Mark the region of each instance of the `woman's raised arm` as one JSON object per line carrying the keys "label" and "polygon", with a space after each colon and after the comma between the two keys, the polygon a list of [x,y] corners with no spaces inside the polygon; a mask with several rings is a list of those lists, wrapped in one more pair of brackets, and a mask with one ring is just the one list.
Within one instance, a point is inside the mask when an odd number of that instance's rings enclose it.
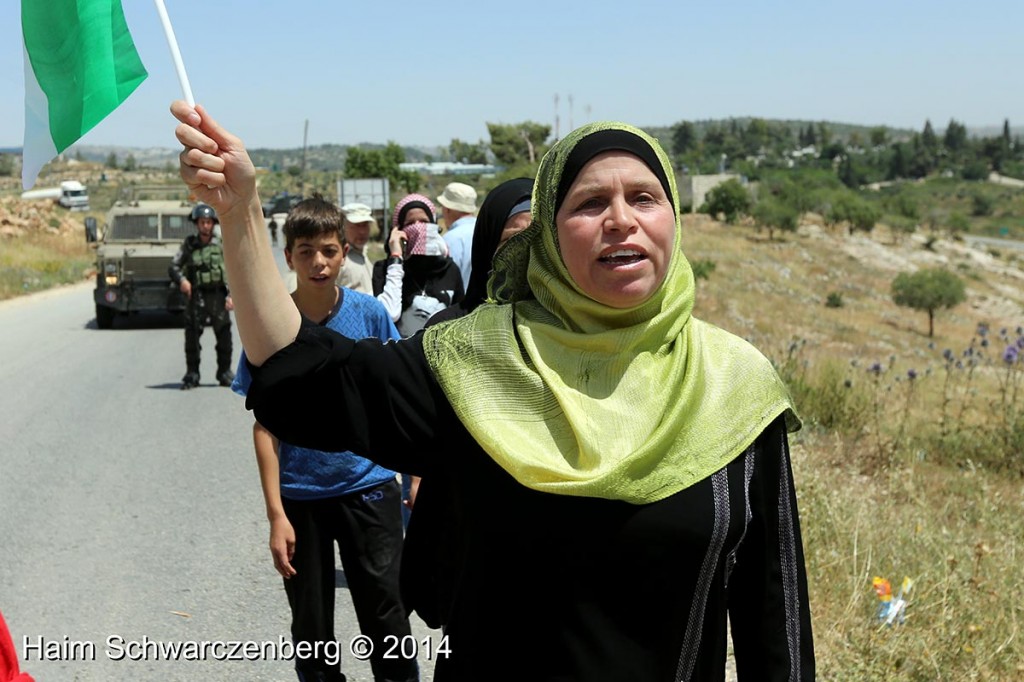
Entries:
{"label": "woman's raised arm", "polygon": [[250,362],[257,366],[294,340],[300,325],[300,317],[278,273],[255,184],[255,170],[241,140],[223,128],[199,105],[192,107],[180,100],[171,104],[171,112],[180,122],[175,131],[176,137],[185,148],[180,155],[180,175],[190,190],[200,201],[210,205],[217,211],[221,226],[224,254],[240,338]]}

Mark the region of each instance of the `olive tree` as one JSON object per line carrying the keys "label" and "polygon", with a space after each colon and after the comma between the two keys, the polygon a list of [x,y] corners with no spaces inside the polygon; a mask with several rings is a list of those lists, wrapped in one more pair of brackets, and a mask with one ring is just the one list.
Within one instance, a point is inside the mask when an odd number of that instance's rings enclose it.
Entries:
{"label": "olive tree", "polygon": [[712,188],[707,195],[706,202],[701,211],[715,217],[719,214],[724,214],[726,223],[733,223],[740,215],[745,214],[750,210],[751,198],[748,192],[738,180],[730,179]]}
{"label": "olive tree", "polygon": [[753,216],[759,227],[767,228],[769,235],[769,241],[773,240],[775,230],[794,232],[798,228],[799,214],[796,208],[777,200],[769,198],[758,201],[753,210]]}
{"label": "olive tree", "polygon": [[934,314],[937,309],[954,307],[965,300],[965,286],[962,280],[954,274],[941,268],[930,268],[911,273],[902,273],[894,279],[891,286],[892,298],[897,305],[928,313],[929,327],[929,337],[933,337],[934,327]]}

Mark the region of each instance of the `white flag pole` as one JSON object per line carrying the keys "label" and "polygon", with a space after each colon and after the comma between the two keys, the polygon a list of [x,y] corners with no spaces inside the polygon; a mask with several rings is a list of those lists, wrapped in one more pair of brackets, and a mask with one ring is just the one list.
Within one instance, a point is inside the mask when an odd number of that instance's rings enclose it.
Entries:
{"label": "white flag pole", "polygon": [[195,102],[188,78],[180,52],[163,0],[154,0],[164,31],[172,56],[176,71],[185,99],[190,106],[194,106]]}

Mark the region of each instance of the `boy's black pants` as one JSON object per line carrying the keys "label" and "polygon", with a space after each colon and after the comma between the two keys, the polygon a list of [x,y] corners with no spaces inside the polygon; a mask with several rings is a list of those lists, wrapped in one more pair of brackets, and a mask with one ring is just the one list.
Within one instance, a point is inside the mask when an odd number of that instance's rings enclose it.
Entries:
{"label": "boy's black pants", "polygon": [[[408,619],[401,602],[399,591],[399,573],[403,535],[400,486],[395,480],[348,495],[320,500],[283,500],[284,510],[295,531],[296,543],[292,564],[298,573],[283,582],[292,612],[292,637],[295,642],[336,642],[334,627],[335,588],[334,544],[337,544],[361,632],[374,640],[374,653],[370,660],[375,680],[401,682],[418,680],[417,661],[400,658],[385,660],[382,655],[389,649],[394,653],[402,649],[393,647],[394,639],[384,640],[388,634],[398,639],[412,634]],[[339,681],[344,679],[337,661],[321,657],[317,659],[295,659],[300,679]],[[348,640],[320,651],[340,652],[341,656],[350,656]]]}

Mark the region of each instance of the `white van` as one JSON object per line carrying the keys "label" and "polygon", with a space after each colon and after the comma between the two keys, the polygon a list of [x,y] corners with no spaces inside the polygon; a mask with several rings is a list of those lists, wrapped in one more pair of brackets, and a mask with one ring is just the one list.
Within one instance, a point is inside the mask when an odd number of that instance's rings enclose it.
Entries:
{"label": "white van", "polygon": [[59,204],[64,207],[74,211],[85,211],[89,210],[89,199],[86,187],[79,182],[74,180],[61,182]]}

